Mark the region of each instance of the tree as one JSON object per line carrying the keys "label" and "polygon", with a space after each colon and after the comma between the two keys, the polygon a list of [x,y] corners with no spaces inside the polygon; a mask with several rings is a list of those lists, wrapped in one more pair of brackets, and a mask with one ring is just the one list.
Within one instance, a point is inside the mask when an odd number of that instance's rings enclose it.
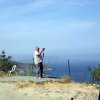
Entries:
{"label": "tree", "polygon": [[97,65],[91,73],[91,81],[94,82],[100,83],[100,65]]}
{"label": "tree", "polygon": [[7,71],[11,69],[13,64],[12,61],[12,57],[11,56],[7,56],[5,51],[2,51],[0,55],[0,70],[5,72],[9,72]]}

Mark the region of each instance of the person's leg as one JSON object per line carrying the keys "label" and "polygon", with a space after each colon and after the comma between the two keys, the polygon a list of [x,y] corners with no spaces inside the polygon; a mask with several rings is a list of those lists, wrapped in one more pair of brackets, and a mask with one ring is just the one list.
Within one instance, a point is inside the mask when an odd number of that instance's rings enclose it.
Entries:
{"label": "person's leg", "polygon": [[36,67],[36,74],[39,78],[40,74],[40,64],[37,64]]}
{"label": "person's leg", "polygon": [[44,63],[40,62],[40,73],[41,79],[43,76],[43,64]]}

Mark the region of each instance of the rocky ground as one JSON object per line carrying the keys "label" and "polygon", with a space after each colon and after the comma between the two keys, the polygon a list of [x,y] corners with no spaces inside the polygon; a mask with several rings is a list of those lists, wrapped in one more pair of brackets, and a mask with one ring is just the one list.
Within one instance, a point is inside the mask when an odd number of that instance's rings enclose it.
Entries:
{"label": "rocky ground", "polygon": [[67,83],[63,83],[59,81],[59,79],[50,78],[46,78],[40,79],[35,77],[27,76],[11,76],[13,77],[8,77],[0,78],[0,100],[71,100],[72,96],[74,99],[75,100],[98,100],[99,89],[96,89],[95,86],[87,85],[88,84],[73,83],[75,82]]}

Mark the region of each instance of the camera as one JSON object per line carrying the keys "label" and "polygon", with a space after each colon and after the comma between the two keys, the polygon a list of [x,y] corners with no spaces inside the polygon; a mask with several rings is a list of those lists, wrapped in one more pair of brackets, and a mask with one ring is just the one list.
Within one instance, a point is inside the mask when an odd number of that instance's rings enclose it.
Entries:
{"label": "camera", "polygon": [[45,50],[45,48],[42,49]]}

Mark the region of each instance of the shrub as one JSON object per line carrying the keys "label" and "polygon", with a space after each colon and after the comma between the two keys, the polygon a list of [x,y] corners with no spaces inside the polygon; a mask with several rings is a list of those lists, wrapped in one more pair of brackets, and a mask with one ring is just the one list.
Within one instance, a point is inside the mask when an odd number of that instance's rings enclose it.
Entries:
{"label": "shrub", "polygon": [[98,65],[98,67],[97,65],[91,73],[91,81],[94,82],[100,83],[100,65]]}
{"label": "shrub", "polygon": [[11,56],[7,56],[5,51],[2,51],[1,55],[0,53],[0,71],[9,72],[7,71],[11,69],[13,64],[11,59],[13,58]]}
{"label": "shrub", "polygon": [[61,77],[62,82],[71,82],[71,78],[68,76],[65,75]]}

